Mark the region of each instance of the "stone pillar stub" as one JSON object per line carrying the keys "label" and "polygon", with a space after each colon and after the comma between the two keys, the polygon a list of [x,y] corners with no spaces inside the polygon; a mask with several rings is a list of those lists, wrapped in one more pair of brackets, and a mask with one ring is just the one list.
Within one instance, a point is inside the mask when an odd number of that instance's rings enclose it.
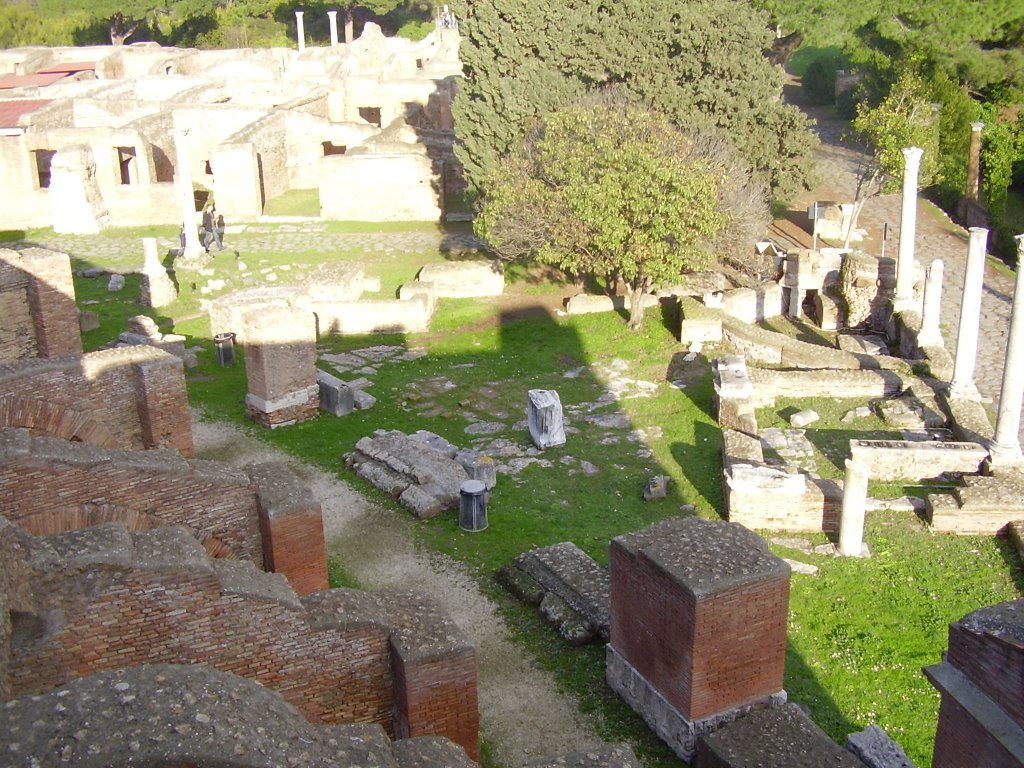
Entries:
{"label": "stone pillar stub", "polygon": [[173,282],[160,260],[158,253],[156,239],[151,237],[143,238],[144,263],[142,273],[140,303],[146,306],[157,308],[165,306],[173,302],[177,297],[177,291]]}
{"label": "stone pillar stub", "polygon": [[902,150],[905,160],[902,190],[902,206],[897,264],[896,287],[894,301],[894,310],[899,311],[914,308],[913,279],[914,244],[916,232],[916,216],[918,177],[923,149],[916,147],[909,147]]}
{"label": "stone pillar stub", "polygon": [[553,390],[536,390],[528,390],[528,404],[527,411],[529,432],[536,447],[542,449],[564,445],[566,441],[563,420],[563,411],[558,393]]}
{"label": "stone pillar stub", "polygon": [[335,46],[339,43],[337,19],[337,10],[329,10],[327,12],[329,20],[330,38],[331,46]]}
{"label": "stone pillar stub", "polygon": [[692,760],[699,737],[753,708],[782,705],[786,699],[783,684],[790,571],[786,563],[769,552],[764,540],[740,524],[691,517],[672,518],[638,532],[618,537],[611,543],[611,637],[607,652],[607,683],[642,716],[683,760]]}
{"label": "stone pillar stub", "polygon": [[922,323],[917,342],[919,347],[934,346],[943,346],[944,342],[940,331],[941,299],[943,286],[944,264],[941,259],[933,260],[926,273],[922,314]]}
{"label": "stone pillar stub", "polygon": [[297,44],[299,53],[303,53],[305,50],[303,11],[295,11],[296,21]]}
{"label": "stone pillar stub", "polygon": [[953,376],[950,386],[950,397],[979,400],[980,396],[974,380],[974,374],[976,362],[983,287],[986,246],[988,234],[988,229],[975,227],[969,230],[969,243],[962,298]]}
{"label": "stone pillar stub", "polygon": [[1021,450],[1019,435],[1021,408],[1024,401],[1024,234],[1015,237],[1017,245],[1017,268],[1011,317],[1007,343],[994,440],[990,448],[990,465],[994,467],[1024,467],[1024,455]]}
{"label": "stone pillar stub", "polygon": [[845,462],[846,472],[843,493],[839,538],[839,555],[859,557],[864,555],[863,536],[869,473],[868,466],[859,461],[849,458]]}
{"label": "stone pillar stub", "polygon": [[272,429],[317,417],[319,408],[319,391],[316,362],[316,319],[313,313],[287,308],[265,307],[246,312],[242,317],[245,340],[245,357],[248,391],[246,398],[246,415]]}

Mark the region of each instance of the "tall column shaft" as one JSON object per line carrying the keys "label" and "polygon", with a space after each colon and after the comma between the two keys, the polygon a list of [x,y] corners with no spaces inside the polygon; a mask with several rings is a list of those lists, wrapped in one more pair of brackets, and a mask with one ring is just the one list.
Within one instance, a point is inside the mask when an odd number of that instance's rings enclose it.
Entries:
{"label": "tall column shaft", "polygon": [[195,200],[189,158],[188,146],[184,134],[175,131],[174,140],[176,158],[175,179],[181,206],[181,211],[185,237],[185,254],[191,254],[197,253],[201,247],[196,226],[196,215]]}
{"label": "tall column shaft", "polygon": [[918,335],[918,346],[941,346],[943,342],[939,325],[940,320],[941,300],[943,284],[944,264],[941,260],[937,259],[932,262],[927,271],[924,292],[921,329]]}
{"label": "tall column shaft", "polygon": [[304,30],[303,11],[295,11],[296,19],[297,41],[299,54],[305,51],[305,47]]}
{"label": "tall column shaft", "polygon": [[1024,235],[1016,236],[1018,261],[1011,318],[1005,358],[994,442],[990,450],[990,461],[993,466],[1017,465],[1024,464],[1024,455],[1021,450],[1019,435],[1021,408],[1024,401]]}
{"label": "tall column shaft", "polygon": [[335,46],[339,44],[337,18],[337,10],[328,10],[331,46]]}
{"label": "tall column shaft", "polygon": [[913,265],[916,224],[917,190],[921,156],[924,150],[915,146],[902,149],[905,160],[902,190],[902,204],[894,304],[897,311],[913,307]]}
{"label": "tall column shaft", "polygon": [[974,201],[979,200],[980,158],[983,122],[976,122],[971,124],[972,133],[970,139],[965,196]]}
{"label": "tall column shaft", "polygon": [[950,386],[950,392],[952,396],[977,398],[978,394],[974,380],[974,373],[976,361],[984,272],[985,257],[988,229],[975,227],[969,230],[969,242],[958,330],[958,334],[953,376]]}
{"label": "tall column shaft", "polygon": [[863,543],[863,534],[869,473],[866,465],[849,457],[845,463],[846,469],[840,522],[839,543],[839,555],[858,557],[862,555]]}

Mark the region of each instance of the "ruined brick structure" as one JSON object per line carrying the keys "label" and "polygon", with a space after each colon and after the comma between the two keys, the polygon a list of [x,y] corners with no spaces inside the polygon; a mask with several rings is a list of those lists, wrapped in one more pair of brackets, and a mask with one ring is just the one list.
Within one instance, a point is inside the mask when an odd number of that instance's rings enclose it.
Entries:
{"label": "ruined brick structure", "polygon": [[299,598],[281,575],[260,573],[248,562],[211,559],[185,528],[169,527],[134,533],[116,522],[43,538],[33,537],[0,518],[0,600],[11,620],[0,625],[0,675],[4,700],[46,693],[81,677],[143,664],[166,663],[200,664],[254,680],[278,692],[312,723],[374,722],[396,736],[442,735],[460,744],[473,759],[477,757],[476,661],[473,646],[428,597],[407,592],[369,593],[336,589]]}
{"label": "ruined brick structure", "polygon": [[949,646],[943,662],[925,669],[925,674],[941,694],[932,768],[957,768],[970,765],[974,768],[1017,768],[1024,763],[1024,699],[1021,695],[1021,685],[1024,680],[1024,598],[979,609],[949,626]]}
{"label": "ruined brick structure", "polygon": [[310,312],[269,307],[248,311],[243,315],[246,343],[246,370],[248,385],[246,400],[246,414],[259,423],[274,428],[316,418],[319,414],[319,389],[316,376],[316,342],[317,338],[316,317]]}
{"label": "ruined brick structure", "polygon": [[618,537],[611,543],[611,640],[607,651],[608,682],[685,761],[693,758],[698,737],[752,709],[784,703],[783,679],[789,587],[789,566],[769,552],[763,539],[740,525],[691,517],[670,519],[639,532]]}
{"label": "ruined brick structure", "polygon": [[82,349],[73,281],[69,257],[65,254],[40,248],[29,248],[19,251],[0,249],[0,318],[4,318],[0,330],[0,362],[32,358],[49,358],[82,353]]}
{"label": "ruined brick structure", "polygon": [[105,447],[130,449],[173,448],[185,456],[193,455],[191,425],[182,360],[154,347],[140,345],[46,360],[30,359],[0,365],[0,427],[24,427],[32,432],[88,442]]}
{"label": "ruined brick structure", "polygon": [[170,525],[184,525],[213,557],[247,558],[261,568],[285,575],[300,595],[327,588],[327,569],[321,508],[307,488],[282,464],[261,465],[242,472],[217,462],[188,460],[169,450],[134,452],[102,449],[91,445],[44,437],[34,438],[23,430],[0,430],[0,497],[8,500],[2,511],[5,517],[34,535],[48,535],[108,522],[121,522],[134,532]]}

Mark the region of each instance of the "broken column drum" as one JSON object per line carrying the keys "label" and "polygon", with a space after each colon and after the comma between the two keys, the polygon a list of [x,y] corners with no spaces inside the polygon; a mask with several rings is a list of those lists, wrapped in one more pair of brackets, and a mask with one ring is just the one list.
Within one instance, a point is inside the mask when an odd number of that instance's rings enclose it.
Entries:
{"label": "broken column drum", "polygon": [[471,532],[477,532],[485,530],[488,526],[487,511],[487,496],[485,484],[479,480],[470,479],[461,484],[460,491],[460,529]]}
{"label": "broken column drum", "polygon": [[563,412],[559,396],[556,391],[535,389],[528,392],[528,406],[527,411],[529,431],[537,448],[543,449],[564,445],[566,441],[563,422]]}

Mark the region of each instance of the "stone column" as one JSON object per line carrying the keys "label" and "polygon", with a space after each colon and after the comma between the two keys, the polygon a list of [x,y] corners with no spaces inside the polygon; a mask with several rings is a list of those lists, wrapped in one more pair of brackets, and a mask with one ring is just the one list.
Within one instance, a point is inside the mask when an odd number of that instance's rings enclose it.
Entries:
{"label": "stone column", "polygon": [[918,335],[918,347],[943,346],[943,341],[939,325],[944,271],[944,263],[939,258],[932,262],[927,271],[924,293],[921,330]]}
{"label": "stone column", "polygon": [[896,286],[894,300],[894,310],[899,311],[914,308],[913,285],[914,242],[916,230],[916,213],[918,176],[923,149],[916,147],[909,147],[902,150],[905,158],[905,166],[903,178],[900,234],[897,263]]}
{"label": "stone column", "polygon": [[868,467],[863,463],[848,457],[845,463],[846,469],[840,522],[839,543],[839,554],[845,556],[861,557],[863,552],[863,533],[868,483]]}
{"label": "stone column", "polygon": [[985,124],[981,122],[975,122],[970,125],[972,130],[970,141],[965,196],[969,199],[977,201],[979,197],[980,158],[982,131]]}
{"label": "stone column", "polygon": [[337,19],[337,10],[329,10],[327,13],[329,18],[330,38],[331,46],[335,46],[339,44]]}
{"label": "stone column", "polygon": [[953,376],[950,386],[950,396],[955,397],[973,399],[980,399],[973,377],[976,361],[984,272],[985,258],[988,229],[974,227],[969,230],[969,245],[962,298]]}
{"label": "stone column", "polygon": [[193,257],[203,250],[199,240],[196,224],[196,216],[195,199],[191,174],[188,146],[186,140],[187,132],[174,132],[174,139],[176,158],[175,179],[177,184],[185,236],[184,250],[182,256]]}
{"label": "stone column", "polygon": [[295,14],[296,18],[298,51],[301,55],[305,50],[304,28],[303,15],[304,11],[296,11]]}
{"label": "stone column", "polygon": [[1021,408],[1024,401],[1024,235],[1018,235],[1016,239],[1018,263],[1009,333],[1007,343],[994,440],[990,448],[990,465],[996,467],[1019,466],[1024,465],[1024,455],[1021,450],[1019,435]]}

